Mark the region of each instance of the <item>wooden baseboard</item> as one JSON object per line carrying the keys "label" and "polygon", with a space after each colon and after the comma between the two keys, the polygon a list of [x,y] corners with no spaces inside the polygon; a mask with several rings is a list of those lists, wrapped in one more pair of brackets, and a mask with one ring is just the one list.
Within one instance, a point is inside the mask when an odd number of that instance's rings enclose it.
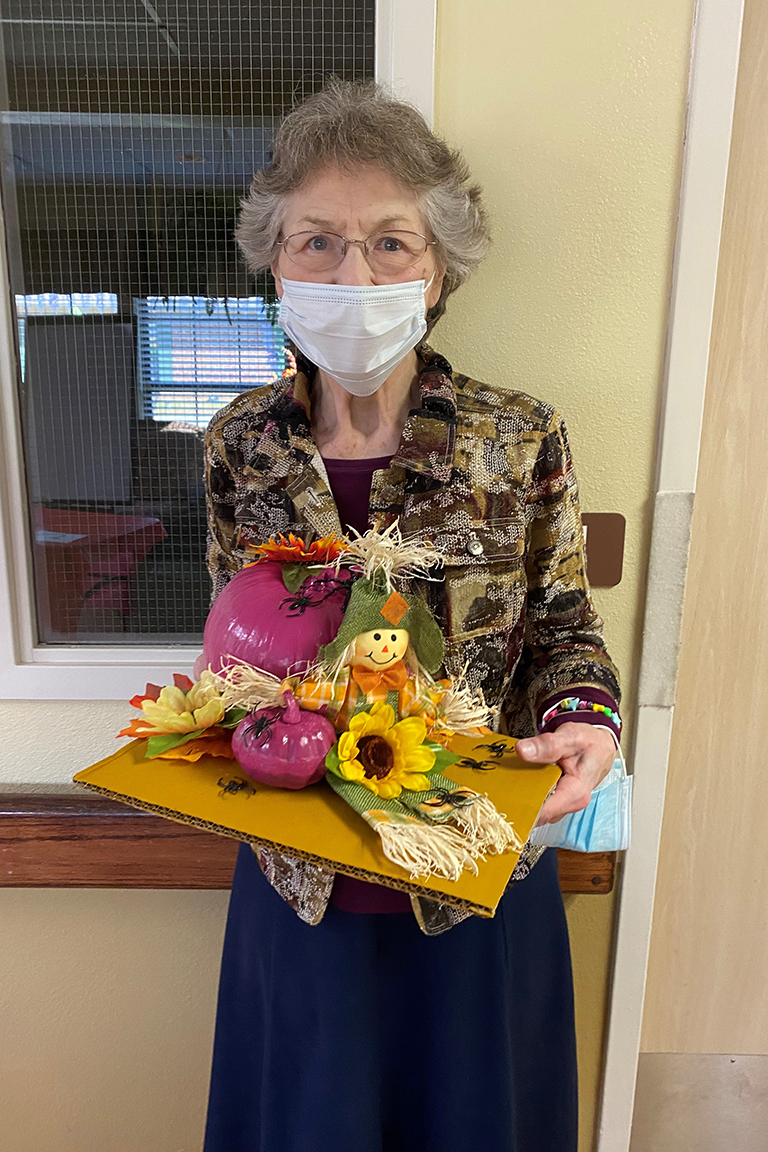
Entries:
{"label": "wooden baseboard", "polygon": [[[210,889],[229,889],[239,843],[143,812],[96,795],[15,793],[0,795],[0,887],[58,887]],[[558,858],[562,892],[599,894],[610,892],[615,879],[616,853],[585,854],[559,851]]]}

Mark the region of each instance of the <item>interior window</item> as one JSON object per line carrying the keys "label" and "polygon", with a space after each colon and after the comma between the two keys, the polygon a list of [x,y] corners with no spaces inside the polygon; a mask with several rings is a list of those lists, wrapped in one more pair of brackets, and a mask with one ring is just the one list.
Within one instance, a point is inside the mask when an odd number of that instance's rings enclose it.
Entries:
{"label": "interior window", "polygon": [[10,273],[18,320],[18,377],[38,641],[48,645],[138,645],[198,642],[211,594],[204,562],[205,528],[201,438],[208,420],[234,396],[283,374],[287,364],[270,281],[247,276],[232,237],[238,206],[254,170],[267,162],[275,122],[331,74],[354,80],[374,75],[374,0],[183,0],[33,0],[0,0],[2,27],[3,202]]}

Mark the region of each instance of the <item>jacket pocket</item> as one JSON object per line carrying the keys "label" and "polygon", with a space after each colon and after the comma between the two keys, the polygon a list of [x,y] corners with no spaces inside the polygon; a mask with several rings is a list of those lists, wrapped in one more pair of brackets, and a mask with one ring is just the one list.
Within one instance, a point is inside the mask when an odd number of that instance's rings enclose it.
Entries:
{"label": "jacket pocket", "polygon": [[521,518],[510,518],[505,520],[483,521],[470,521],[460,536],[453,533],[442,544],[445,583],[444,594],[446,639],[450,642],[459,642],[490,633],[509,633],[516,627],[524,611],[526,583],[525,578],[525,531]]}

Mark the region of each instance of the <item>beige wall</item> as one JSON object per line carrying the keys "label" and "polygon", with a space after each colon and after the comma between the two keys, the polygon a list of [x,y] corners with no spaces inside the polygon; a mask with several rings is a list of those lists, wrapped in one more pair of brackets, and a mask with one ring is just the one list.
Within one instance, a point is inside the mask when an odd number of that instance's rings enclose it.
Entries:
{"label": "beige wall", "polygon": [[[436,127],[462,148],[488,195],[496,242],[485,267],[452,303],[434,341],[463,371],[526,390],[559,406],[570,428],[585,511],[622,511],[628,527],[625,578],[617,589],[596,592],[610,648],[624,675],[630,747],[657,412],[678,183],[692,0],[580,0],[515,0],[439,0]],[[14,1041],[0,1050],[0,1108],[8,1152],[192,1152],[199,1147],[225,897],[224,893],[22,892],[0,891],[4,946],[0,953],[1,1016]],[[72,704],[5,702],[0,707],[5,752],[0,754],[0,781],[65,782],[74,771],[111,751],[126,708],[116,703]],[[613,899],[574,896],[567,901],[576,976],[583,1110],[582,1152],[591,1148],[610,957]],[[24,768],[20,770],[17,748],[25,747]]]}
{"label": "beige wall", "polygon": [[223,892],[68,891],[0,889],[0,1022],[0,1146],[4,1152],[198,1152],[202,1141],[215,1007],[216,981],[228,895]]}

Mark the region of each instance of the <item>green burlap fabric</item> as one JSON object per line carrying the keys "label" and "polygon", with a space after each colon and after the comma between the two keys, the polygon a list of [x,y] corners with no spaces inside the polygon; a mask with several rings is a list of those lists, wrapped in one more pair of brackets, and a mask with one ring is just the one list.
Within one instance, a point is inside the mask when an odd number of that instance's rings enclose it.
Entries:
{"label": "green burlap fabric", "polygon": [[[397,798],[387,799],[378,796],[356,781],[348,781],[329,771],[325,776],[331,787],[360,815],[365,817],[370,810],[382,811],[393,816],[415,816],[422,820],[441,823],[449,819],[456,807],[462,807],[469,793],[467,789],[460,788],[455,782],[435,772],[428,774],[433,786],[430,790],[422,792],[412,792],[404,789]],[[442,807],[429,808],[429,802],[442,803]],[[450,798],[452,793],[456,794],[454,803]]]}

